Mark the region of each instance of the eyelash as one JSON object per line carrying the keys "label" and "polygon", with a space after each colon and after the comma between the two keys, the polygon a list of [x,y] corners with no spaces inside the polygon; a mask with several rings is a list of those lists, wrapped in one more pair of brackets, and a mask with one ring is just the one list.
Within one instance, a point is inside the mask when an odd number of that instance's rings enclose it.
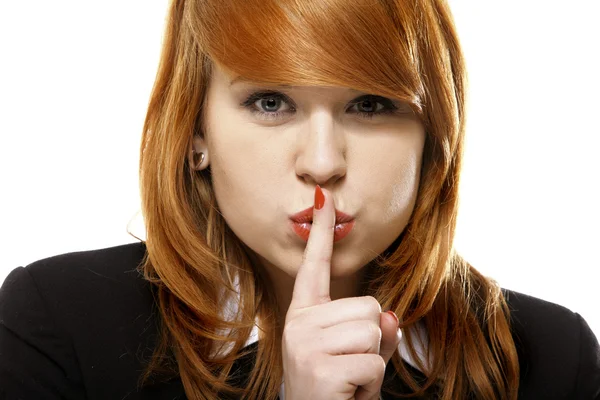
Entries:
{"label": "eyelash", "polygon": [[[276,120],[282,117],[283,114],[295,111],[292,101],[285,95],[279,92],[271,91],[259,91],[251,94],[241,105],[246,108],[259,118],[266,120]],[[384,97],[373,95],[363,95],[351,102],[351,107],[366,101],[382,104],[384,108],[375,112],[370,112],[358,111],[353,113],[356,114],[360,117],[366,119],[371,119],[376,115],[394,114],[399,108],[393,103],[393,101]],[[280,100],[288,104],[290,109],[283,112],[266,112],[258,110],[254,107],[256,102],[264,99],[273,99]]]}

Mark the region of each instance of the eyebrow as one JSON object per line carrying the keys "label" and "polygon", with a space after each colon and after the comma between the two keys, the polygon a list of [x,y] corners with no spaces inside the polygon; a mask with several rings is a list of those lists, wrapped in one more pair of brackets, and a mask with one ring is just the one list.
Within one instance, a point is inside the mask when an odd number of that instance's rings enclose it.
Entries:
{"label": "eyebrow", "polygon": [[269,84],[264,82],[255,81],[242,76],[238,76],[231,80],[229,85],[230,87],[234,85],[236,83],[245,83],[254,85],[259,86],[270,86],[274,87],[291,88],[295,87],[295,86],[287,84],[281,84],[277,85],[273,84]]}
{"label": "eyebrow", "polygon": [[[256,86],[260,86],[269,88],[279,88],[291,90],[292,89],[298,89],[304,87],[304,86],[285,84],[274,84],[252,80],[242,76],[237,76],[230,81],[229,86],[230,87],[237,83],[246,83],[250,85]],[[350,88],[345,88],[352,92],[356,94],[368,94],[368,93],[356,89]]]}

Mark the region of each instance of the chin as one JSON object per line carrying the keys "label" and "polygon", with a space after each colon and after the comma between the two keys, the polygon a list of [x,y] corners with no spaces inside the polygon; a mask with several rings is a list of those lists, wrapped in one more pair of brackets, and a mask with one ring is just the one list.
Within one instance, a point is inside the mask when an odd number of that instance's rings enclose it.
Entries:
{"label": "chin", "polygon": [[[293,242],[274,240],[275,245],[266,248],[263,241],[255,241],[255,237],[251,237],[245,244],[257,258],[260,263],[269,271],[278,275],[284,274],[294,279],[302,262],[305,247]],[[368,264],[376,258],[380,252],[375,249],[369,248],[365,246],[358,246],[355,241],[350,241],[342,240],[341,242],[334,244],[333,253],[331,263],[331,279],[340,279],[345,277],[349,277],[359,272]],[[386,250],[383,246],[381,251]]]}
{"label": "chin", "polygon": [[367,253],[361,254],[355,250],[351,250],[348,252],[336,251],[334,247],[334,251],[331,263],[331,279],[347,277],[355,274],[360,271],[378,255],[374,253],[371,254]]}

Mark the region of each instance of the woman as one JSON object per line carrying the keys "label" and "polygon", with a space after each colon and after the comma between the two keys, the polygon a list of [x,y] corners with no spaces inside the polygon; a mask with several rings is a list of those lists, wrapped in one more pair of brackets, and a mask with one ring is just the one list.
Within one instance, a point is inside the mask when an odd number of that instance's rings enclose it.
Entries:
{"label": "woman", "polygon": [[203,399],[226,398],[267,399],[388,399],[404,397],[454,399],[600,399],[600,366],[598,342],[583,319],[565,308],[504,289],[479,273],[454,251],[453,242],[464,133],[466,71],[448,6],[442,1],[403,2],[289,1],[176,1],[172,1],[160,66],[142,137],[140,174],[147,241],[137,244],[58,256],[12,271],[0,291],[0,394],[6,399]]}

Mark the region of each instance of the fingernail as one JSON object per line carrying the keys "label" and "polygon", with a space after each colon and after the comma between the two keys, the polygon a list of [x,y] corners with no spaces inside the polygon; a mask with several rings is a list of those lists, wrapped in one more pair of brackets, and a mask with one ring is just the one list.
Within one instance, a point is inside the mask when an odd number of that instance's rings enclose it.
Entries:
{"label": "fingernail", "polygon": [[319,185],[317,185],[315,190],[314,207],[315,209],[319,210],[323,207],[325,200],[325,198],[323,193]]}
{"label": "fingernail", "polygon": [[399,320],[397,316],[394,312],[390,310],[391,311],[386,311],[386,313],[390,315],[396,320],[396,324],[398,325],[399,324]]}

